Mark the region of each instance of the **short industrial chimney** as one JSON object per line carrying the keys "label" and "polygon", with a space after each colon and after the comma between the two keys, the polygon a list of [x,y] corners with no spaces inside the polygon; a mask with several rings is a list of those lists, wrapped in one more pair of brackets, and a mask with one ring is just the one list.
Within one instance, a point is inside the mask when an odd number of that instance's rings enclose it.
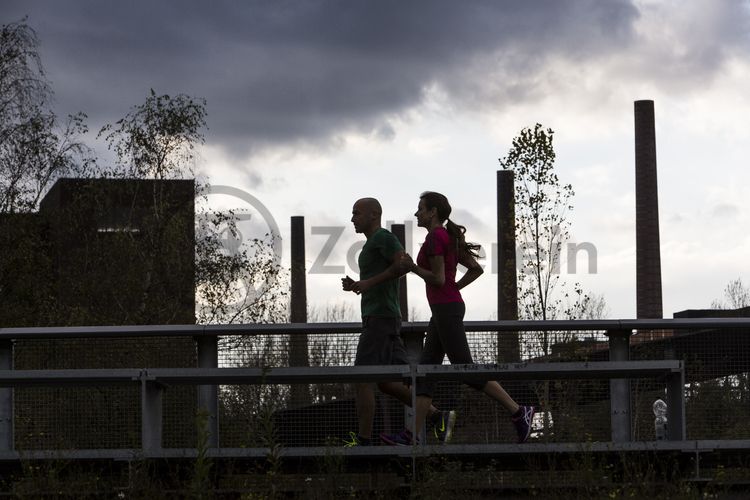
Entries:
{"label": "short industrial chimney", "polygon": [[636,220],[636,284],[637,318],[663,318],[658,205],[654,102],[650,100],[640,100],[634,102],[635,126]]}

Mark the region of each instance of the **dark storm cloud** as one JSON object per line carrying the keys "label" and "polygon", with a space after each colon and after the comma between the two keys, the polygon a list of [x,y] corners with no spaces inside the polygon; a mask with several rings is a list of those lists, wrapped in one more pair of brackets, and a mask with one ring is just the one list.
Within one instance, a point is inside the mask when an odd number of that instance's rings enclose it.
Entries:
{"label": "dark storm cloud", "polygon": [[[395,133],[388,119],[420,103],[427,88],[438,85],[454,99],[482,99],[482,80],[498,70],[488,66],[486,75],[481,73],[482,63],[502,62],[520,78],[531,74],[553,54],[580,62],[629,43],[637,10],[626,0],[471,1],[366,1],[362,0],[233,2],[143,1],[130,2],[76,1],[4,1],[2,23],[29,15],[29,23],[40,33],[44,60],[57,95],[59,113],[85,111],[95,126],[121,118],[130,107],[143,101],[151,87],[158,93],[183,93],[208,99],[209,140],[237,152],[292,141],[324,143],[343,131],[355,131],[388,140]],[[523,100],[525,92],[509,83],[508,94]]]}

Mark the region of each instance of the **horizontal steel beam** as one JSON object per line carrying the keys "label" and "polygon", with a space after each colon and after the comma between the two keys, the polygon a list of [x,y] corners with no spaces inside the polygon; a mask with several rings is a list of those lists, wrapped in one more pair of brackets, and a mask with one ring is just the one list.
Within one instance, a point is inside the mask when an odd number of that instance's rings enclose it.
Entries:
{"label": "horizontal steel beam", "polygon": [[[361,332],[361,323],[357,322],[347,323],[302,323],[223,325],[157,325],[111,326],[48,327],[12,328],[0,328],[0,339],[89,338],[115,337],[214,336],[231,336],[319,334],[344,334]],[[672,319],[571,320],[535,321],[465,321],[466,331],[472,332],[519,331],[588,331],[604,333],[614,330],[673,330],[717,328],[721,329],[732,328],[750,329],[750,318],[679,318]],[[426,332],[428,322],[404,322],[401,328],[402,334]]]}
{"label": "horizontal steel beam", "polygon": [[496,377],[504,379],[582,379],[605,378],[642,378],[662,376],[672,372],[681,372],[684,362],[675,360],[648,360],[646,361],[519,363],[498,364],[416,365],[416,373],[412,374],[410,365],[305,367],[245,368],[163,368],[135,369],[77,369],[55,370],[0,370],[0,386],[9,387],[36,385],[79,385],[83,386],[138,383],[144,381],[165,384],[213,385],[253,384],[330,383],[342,383],[408,379],[413,375],[426,378],[458,381]]}
{"label": "horizontal steel beam", "polygon": [[84,386],[140,383],[143,370],[139,369],[57,369],[55,370],[0,370],[0,387],[40,386],[73,385]]}
{"label": "horizontal steel beam", "polygon": [[410,378],[411,374],[409,365],[391,365],[389,366],[344,366],[322,367],[289,367],[267,368],[213,368],[209,369],[193,368],[158,368],[148,369],[145,374],[147,379],[166,384],[221,385],[246,384],[280,384],[303,383],[343,383],[394,380],[401,380]]}
{"label": "horizontal steel beam", "polygon": [[[683,440],[679,441],[641,441],[617,443],[613,442],[586,442],[506,444],[427,445],[418,447],[378,446],[346,448],[342,447],[282,447],[277,451],[282,458],[305,458],[328,457],[333,455],[356,458],[432,456],[437,455],[460,457],[465,456],[473,458],[511,455],[544,455],[552,453],[584,454],[591,453],[663,452],[672,453],[750,452],[750,440]],[[123,460],[132,461],[152,458],[193,459],[197,456],[197,450],[192,448],[163,448],[145,453],[142,449],[91,449],[69,450],[35,450],[0,452],[0,461],[35,460]],[[271,451],[267,448],[213,448],[205,451],[207,457],[218,459],[235,459],[239,458],[266,459]]]}
{"label": "horizontal steel beam", "polygon": [[417,365],[417,376],[436,379],[469,380],[494,376],[506,380],[584,379],[605,378],[646,378],[662,376],[683,370],[683,362],[676,360],[646,360],[640,361],[567,362],[529,363],[450,365]]}

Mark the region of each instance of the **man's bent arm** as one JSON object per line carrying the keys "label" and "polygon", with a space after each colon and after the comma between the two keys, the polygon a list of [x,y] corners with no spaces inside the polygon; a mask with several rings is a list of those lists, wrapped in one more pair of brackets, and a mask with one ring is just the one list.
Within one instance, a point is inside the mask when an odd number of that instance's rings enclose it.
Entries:
{"label": "man's bent arm", "polygon": [[399,278],[406,273],[402,269],[400,263],[401,259],[405,254],[404,250],[394,253],[391,264],[386,270],[370,278],[356,282],[352,286],[352,291],[365,292],[370,288],[379,284],[390,280]]}

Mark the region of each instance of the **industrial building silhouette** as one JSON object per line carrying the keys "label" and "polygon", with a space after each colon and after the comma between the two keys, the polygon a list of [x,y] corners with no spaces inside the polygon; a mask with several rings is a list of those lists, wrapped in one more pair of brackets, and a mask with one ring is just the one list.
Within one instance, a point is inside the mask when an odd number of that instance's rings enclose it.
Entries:
{"label": "industrial building silhouette", "polygon": [[[4,305],[0,310],[0,326],[79,326],[159,324],[190,324],[195,322],[194,230],[194,180],[84,179],[58,179],[41,202],[37,213],[5,214],[1,217],[3,286],[0,292]],[[136,447],[140,441],[139,392],[130,388],[22,388],[14,391],[16,449]],[[195,346],[191,339],[155,338],[121,339],[65,339],[16,341],[12,348],[14,369],[186,367],[196,366]],[[171,431],[164,437],[178,445],[190,445],[195,426],[185,415],[195,415],[195,388],[175,388],[165,403],[165,420],[175,420],[165,427]]]}

